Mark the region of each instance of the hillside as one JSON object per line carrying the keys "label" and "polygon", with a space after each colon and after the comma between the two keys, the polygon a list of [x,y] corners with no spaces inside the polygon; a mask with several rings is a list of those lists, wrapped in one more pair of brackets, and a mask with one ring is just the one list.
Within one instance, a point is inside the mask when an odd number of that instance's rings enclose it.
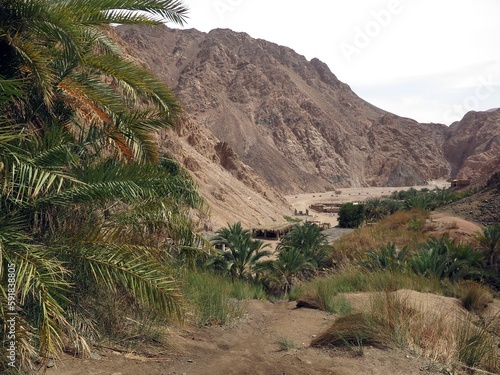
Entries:
{"label": "hillside", "polygon": [[451,204],[445,207],[443,210],[462,217],[468,220],[485,226],[500,223],[500,171],[490,177],[485,186],[480,189],[477,193],[472,196]]}
{"label": "hillside", "polygon": [[[255,213],[247,222],[277,221],[290,209],[282,206],[280,195],[304,192],[317,192],[352,186],[402,186],[421,185],[430,180],[460,176],[484,182],[489,175],[500,166],[500,110],[482,113],[471,112],[461,121],[450,127],[440,124],[424,124],[383,111],[358,97],[346,84],[339,81],[326,65],[317,59],[309,61],[289,48],[228,30],[218,29],[205,33],[194,30],[135,28],[120,25],[116,30],[126,44],[128,53],[140,60],[172,88],[182,104],[189,120],[187,129],[181,130],[183,139],[177,148],[182,155],[181,162],[194,173],[214,209],[228,213],[228,220],[238,217],[248,218],[246,212],[256,212],[273,207],[272,215]],[[239,194],[239,198],[231,203],[233,193]],[[249,211],[241,209],[241,202]]]}

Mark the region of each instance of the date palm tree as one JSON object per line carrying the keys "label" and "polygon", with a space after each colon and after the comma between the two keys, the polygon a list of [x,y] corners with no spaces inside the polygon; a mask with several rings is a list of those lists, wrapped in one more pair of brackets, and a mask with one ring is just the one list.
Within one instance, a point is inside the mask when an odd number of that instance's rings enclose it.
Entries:
{"label": "date palm tree", "polygon": [[499,262],[500,258],[500,224],[496,223],[483,228],[482,232],[477,234],[476,239],[479,249],[485,252],[485,256],[487,265],[498,275],[500,268]]}
{"label": "date palm tree", "polygon": [[[204,209],[204,203],[192,181],[181,168],[173,170],[169,161],[160,155],[155,133],[159,129],[173,125],[180,108],[169,89],[146,71],[123,56],[112,36],[111,23],[159,25],[166,20],[181,23],[185,20],[186,8],[177,0],[7,0],[1,2],[0,23],[0,183],[0,318],[5,322],[7,264],[16,264],[16,298],[18,313],[18,351],[25,367],[34,353],[46,358],[61,351],[64,342],[76,342],[81,350],[88,349],[78,321],[86,321],[79,302],[95,290],[123,288],[143,306],[150,305],[168,316],[180,319],[180,295],[168,265],[168,246],[199,246],[203,242],[193,231],[190,209]],[[5,332],[3,323],[0,328],[2,338]]]}
{"label": "date palm tree", "polygon": [[299,250],[305,257],[306,261],[310,263],[313,269],[320,268],[328,265],[330,263],[327,259],[328,250],[327,237],[321,232],[321,228],[317,225],[313,224],[311,225],[295,225],[282,239],[277,248],[278,251],[284,251],[291,248]]}
{"label": "date palm tree", "polygon": [[29,85],[29,93],[21,100],[15,102],[10,111],[25,127],[41,131],[54,120],[76,136],[83,137],[90,127],[98,127],[104,140],[101,144],[111,148],[127,158],[158,160],[159,156],[155,141],[154,130],[171,125],[180,109],[169,89],[147,71],[123,56],[117,43],[112,38],[110,23],[152,25],[160,25],[166,20],[183,24],[187,10],[179,0],[54,0],[4,0],[0,20],[0,76],[25,80]]}
{"label": "date palm tree", "polygon": [[232,277],[252,279],[258,263],[262,258],[272,254],[266,249],[269,245],[260,240],[254,240],[250,231],[243,228],[240,222],[224,228],[222,228],[216,232],[217,236],[214,240],[214,244],[222,244],[226,247],[226,251],[222,252],[222,256],[225,261],[226,268]]}

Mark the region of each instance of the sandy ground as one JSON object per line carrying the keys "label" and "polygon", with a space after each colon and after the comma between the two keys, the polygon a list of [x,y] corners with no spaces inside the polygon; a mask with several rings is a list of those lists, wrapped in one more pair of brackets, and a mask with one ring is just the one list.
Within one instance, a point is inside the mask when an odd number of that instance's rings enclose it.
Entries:
{"label": "sandy ground", "polygon": [[[298,374],[311,375],[328,374],[335,375],[356,375],[360,374],[387,375],[438,374],[440,367],[425,360],[400,351],[384,350],[366,347],[363,356],[359,356],[352,350],[335,350],[317,349],[309,347],[311,340],[329,326],[334,320],[336,316],[321,311],[295,308],[295,303],[285,301],[273,303],[253,300],[244,303],[245,315],[231,326],[187,327],[180,331],[176,339],[177,350],[152,358],[134,353],[122,353],[110,350],[102,350],[94,354],[94,359],[80,360],[65,355],[57,368],[49,368],[46,375],[135,375],[139,374],[156,375],[294,375]],[[278,342],[286,343],[289,349],[284,349]]]}
{"label": "sandy ground", "polygon": [[441,233],[447,233],[452,238],[462,238],[467,239],[481,231],[481,226],[475,223],[468,221],[462,217],[457,216],[445,212],[436,211],[432,212],[428,221],[430,227],[434,229],[435,235],[439,235]]}

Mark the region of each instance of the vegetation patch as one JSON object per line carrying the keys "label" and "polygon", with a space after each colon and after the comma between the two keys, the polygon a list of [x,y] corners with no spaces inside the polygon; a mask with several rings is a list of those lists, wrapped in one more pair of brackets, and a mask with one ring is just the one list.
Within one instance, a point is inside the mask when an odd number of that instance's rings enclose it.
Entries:
{"label": "vegetation patch", "polygon": [[260,299],[264,297],[264,293],[262,287],[248,284],[243,281],[237,281],[233,283],[228,277],[211,273],[203,272],[186,272],[184,276],[185,280],[184,291],[188,304],[186,314],[189,320],[198,325],[219,325],[226,324],[237,318],[242,316],[243,310],[239,301],[246,299]]}
{"label": "vegetation patch", "polygon": [[363,313],[352,313],[338,318],[327,330],[312,341],[310,346],[317,347],[349,347],[353,345],[369,345],[382,348],[396,348],[409,351],[418,355],[423,355],[436,361],[455,367],[477,368],[496,373],[500,370],[498,358],[499,352],[497,340],[484,329],[475,325],[469,317],[465,314],[435,310],[431,312],[417,305],[406,297],[392,293],[382,293],[375,296],[372,300],[370,309]]}

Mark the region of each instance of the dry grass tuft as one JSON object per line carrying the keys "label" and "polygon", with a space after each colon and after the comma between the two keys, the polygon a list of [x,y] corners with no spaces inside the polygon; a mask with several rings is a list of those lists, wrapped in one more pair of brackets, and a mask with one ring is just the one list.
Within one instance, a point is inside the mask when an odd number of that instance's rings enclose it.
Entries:
{"label": "dry grass tuft", "polygon": [[495,338],[484,328],[475,325],[470,314],[462,313],[458,310],[454,313],[425,309],[409,299],[410,297],[387,292],[378,294],[372,299],[371,307],[367,313],[352,313],[337,319],[331,327],[312,341],[311,346],[318,347],[350,347],[354,345],[371,345],[377,347],[397,348],[410,351],[447,365],[458,367],[476,368],[493,373],[499,373],[500,369],[498,344]]}
{"label": "dry grass tuft", "polygon": [[465,284],[462,288],[462,292],[460,298],[461,303],[465,309],[472,312],[479,313],[483,312],[492,301],[493,303],[493,295],[491,291],[487,286],[472,282]]}
{"label": "dry grass tuft", "polygon": [[341,347],[353,345],[358,345],[359,343],[376,346],[377,347],[384,347],[383,343],[378,337],[377,332],[372,330],[367,323],[369,319],[368,316],[362,313],[353,313],[338,318],[325,332],[315,338],[311,343],[311,347]]}

